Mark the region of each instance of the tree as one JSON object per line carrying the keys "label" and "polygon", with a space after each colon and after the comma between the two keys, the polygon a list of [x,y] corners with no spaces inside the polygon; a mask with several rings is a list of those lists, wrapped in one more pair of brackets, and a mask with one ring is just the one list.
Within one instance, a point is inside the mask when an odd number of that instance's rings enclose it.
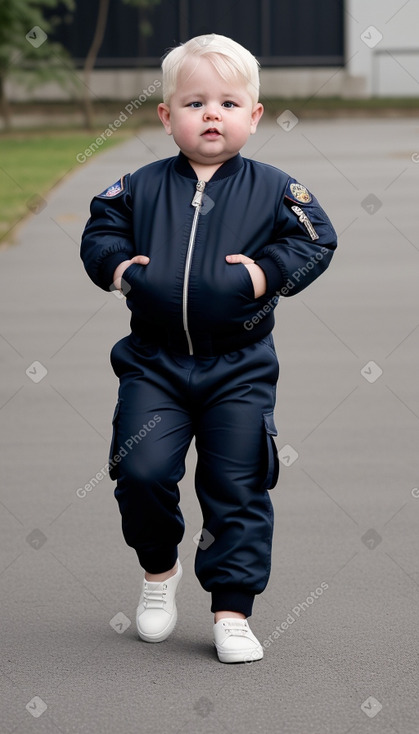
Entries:
{"label": "tree", "polygon": [[48,37],[60,19],[53,15],[47,20],[43,14],[43,10],[61,7],[71,11],[74,6],[73,0],[1,0],[0,9],[0,109],[6,128],[10,127],[11,121],[10,105],[6,92],[6,81],[12,75],[19,75],[27,86],[51,79],[68,80],[68,68],[72,66],[70,59],[60,44],[49,41]]}
{"label": "tree", "polygon": [[[94,68],[100,48],[103,42],[106,30],[108,18],[110,0],[99,0],[99,5],[96,24],[91,45],[87,54],[83,68],[84,80],[83,106],[85,119],[85,126],[89,129],[93,128],[94,122],[94,110],[91,95],[91,74]],[[161,0],[121,0],[126,4],[140,8],[141,12],[139,24],[139,32],[142,37],[150,36],[152,33],[152,26],[147,15],[147,11],[160,4]]]}
{"label": "tree", "polygon": [[91,96],[91,74],[96,62],[98,53],[102,44],[106,30],[110,0],[99,0],[99,6],[96,27],[94,33],[92,42],[86,57],[83,70],[84,76],[84,83],[83,106],[85,118],[85,126],[89,129],[93,129],[94,119],[94,111]]}

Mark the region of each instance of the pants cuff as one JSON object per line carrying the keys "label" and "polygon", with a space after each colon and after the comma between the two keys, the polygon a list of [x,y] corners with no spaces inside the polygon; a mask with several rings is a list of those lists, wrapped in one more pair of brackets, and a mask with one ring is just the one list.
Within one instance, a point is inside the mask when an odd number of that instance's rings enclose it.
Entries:
{"label": "pants cuff", "polygon": [[250,617],[252,613],[252,609],[255,595],[241,591],[237,591],[229,589],[222,588],[218,589],[215,589],[211,591],[212,599],[211,612],[224,611],[233,611],[243,613],[246,617]]}
{"label": "pants cuff", "polygon": [[177,560],[178,556],[177,546],[174,548],[166,548],[158,550],[146,551],[143,549],[135,549],[138,557],[139,563],[146,572],[153,574],[163,573],[173,568]]}

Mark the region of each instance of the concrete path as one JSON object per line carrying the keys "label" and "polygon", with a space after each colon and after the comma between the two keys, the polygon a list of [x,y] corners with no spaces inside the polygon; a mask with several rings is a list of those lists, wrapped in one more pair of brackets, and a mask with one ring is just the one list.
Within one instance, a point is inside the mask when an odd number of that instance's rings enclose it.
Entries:
{"label": "concrete path", "polygon": [[5,733],[128,734],[238,734],[276,732],[283,734],[417,734],[418,700],[419,505],[418,472],[419,418],[419,328],[418,247],[419,123],[414,120],[301,121],[294,127],[286,116],[284,127],[265,123],[249,142],[245,154],[281,167],[313,190],[331,217],[340,236],[340,248],[328,272],[308,290],[279,304],[275,336],[281,367],[277,413],[282,464],[280,482],[271,494],[277,515],[272,574],[267,590],[256,601],[251,627],[265,645],[263,662],[232,666],[219,664],[211,645],[212,621],[208,597],[193,575],[194,539],[202,524],[193,486],[194,450],[180,491],[187,529],[179,552],[185,571],[179,598],[179,623],[173,635],[162,645],[146,645],[137,639],[134,617],[142,576],[134,552],[124,545],[113,485],[102,470],[106,462],[117,383],[108,362],[110,347],[130,329],[125,301],[99,290],[88,280],[79,257],[79,242],[92,196],[138,166],[176,152],[171,139],[158,129],[143,130],[137,138],[80,166],[47,197],[47,205],[23,225],[16,245],[1,252],[0,407],[2,457],[0,590],[2,607],[0,682],[2,696],[0,730]]}

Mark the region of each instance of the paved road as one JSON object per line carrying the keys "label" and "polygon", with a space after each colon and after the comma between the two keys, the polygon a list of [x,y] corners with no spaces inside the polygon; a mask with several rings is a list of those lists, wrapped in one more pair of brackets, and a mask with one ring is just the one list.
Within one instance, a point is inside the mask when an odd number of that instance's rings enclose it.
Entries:
{"label": "paved road", "polygon": [[[185,572],[179,602],[180,621],[172,637],[160,646],[138,642],[133,619],[142,577],[133,551],[124,545],[112,482],[101,473],[106,461],[117,384],[108,362],[110,347],[128,331],[129,315],[124,302],[95,288],[83,271],[77,251],[91,196],[138,166],[175,152],[171,139],[155,128],[78,168],[47,197],[47,205],[21,228],[16,246],[1,252],[0,405],[2,456],[0,585],[2,604],[0,683],[2,695],[1,733],[151,734],[279,732],[283,734],[417,734],[418,690],[419,513],[418,466],[419,413],[418,364],[419,348],[417,200],[419,165],[417,120],[300,121],[289,133],[274,123],[262,125],[244,153],[282,167],[315,191],[340,233],[340,248],[329,271],[308,290],[279,304],[275,336],[281,367],[277,413],[282,464],[280,481],[272,496],[277,517],[270,586],[256,601],[251,625],[266,647],[263,662],[229,667],[218,662],[211,645],[212,620],[208,597],[193,575],[194,535],[200,530],[200,512],[192,484],[193,449],[181,490],[187,532],[179,550]],[[98,474],[95,487],[82,498],[75,493]]]}

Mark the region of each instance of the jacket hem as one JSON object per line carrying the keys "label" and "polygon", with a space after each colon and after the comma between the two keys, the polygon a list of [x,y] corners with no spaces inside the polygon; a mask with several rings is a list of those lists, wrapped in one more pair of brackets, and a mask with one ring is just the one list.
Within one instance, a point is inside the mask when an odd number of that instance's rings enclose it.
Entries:
{"label": "jacket hem", "polygon": [[[256,323],[251,318],[243,324],[243,333],[236,332],[217,336],[206,334],[202,336],[191,334],[193,350],[193,355],[197,357],[208,358],[240,350],[258,342],[270,334],[273,329],[275,322],[273,312],[265,314],[263,319],[258,318]],[[156,326],[144,322],[132,315],[130,326],[134,335],[148,343],[152,343],[165,348],[175,353],[184,354],[189,354],[189,347],[186,337],[183,332],[177,333],[167,330],[162,330],[160,325]]]}

